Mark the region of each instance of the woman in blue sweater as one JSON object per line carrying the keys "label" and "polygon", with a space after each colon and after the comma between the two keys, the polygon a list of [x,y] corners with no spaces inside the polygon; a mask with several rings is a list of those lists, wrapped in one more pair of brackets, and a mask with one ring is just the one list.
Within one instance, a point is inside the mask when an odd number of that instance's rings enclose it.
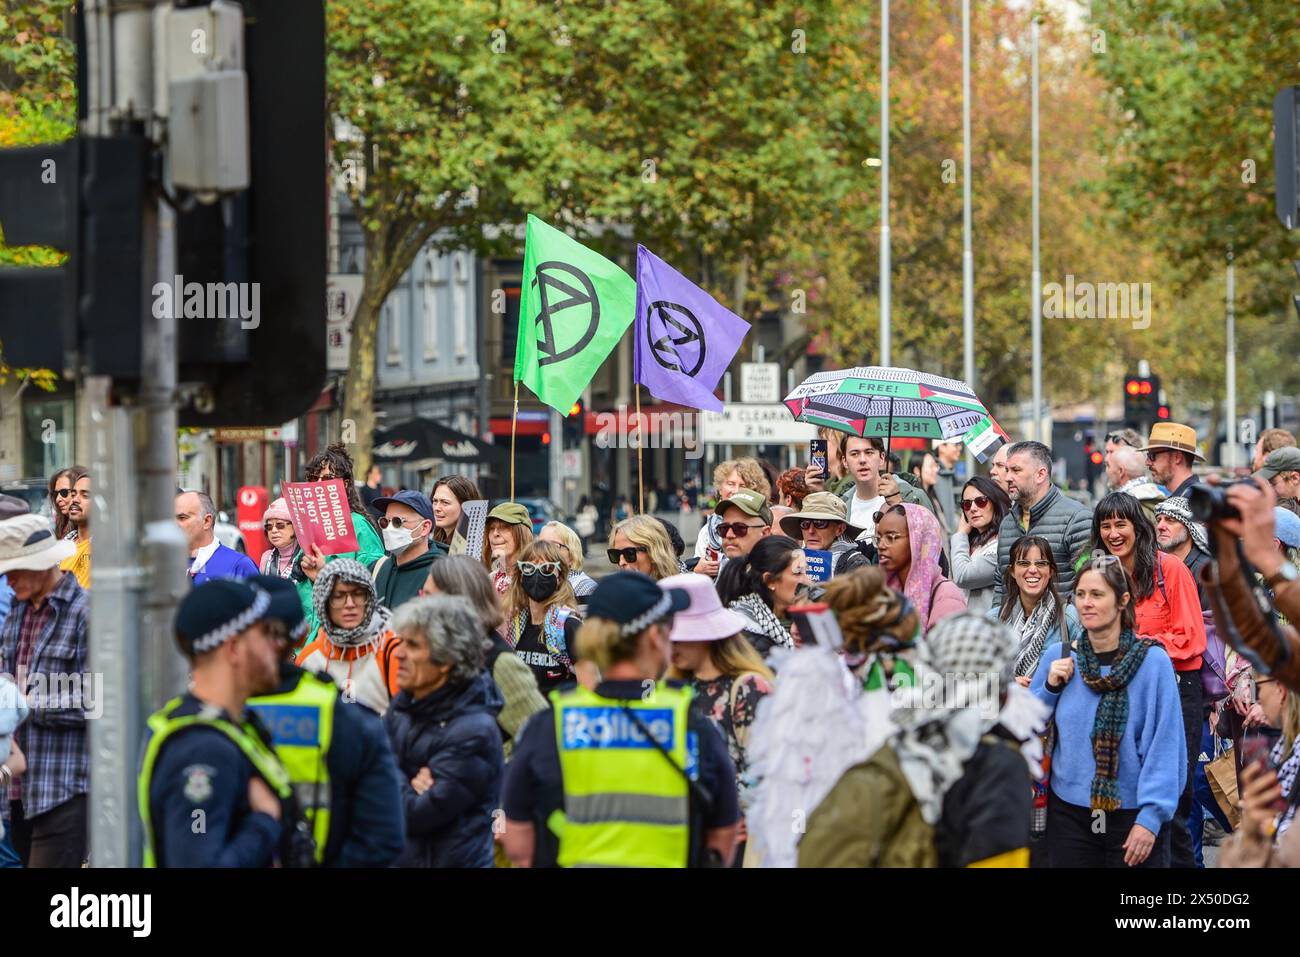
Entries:
{"label": "woman in blue sweater", "polygon": [[1169,825],[1185,781],[1187,758],[1177,683],[1169,657],[1158,642],[1136,638],[1132,580],[1117,559],[1107,555],[1087,563],[1075,585],[1075,604],[1085,632],[1067,658],[1059,644],[1043,654],[1031,686],[1034,693],[1055,711],[1046,838],[1049,867],[1169,867],[1170,857]]}

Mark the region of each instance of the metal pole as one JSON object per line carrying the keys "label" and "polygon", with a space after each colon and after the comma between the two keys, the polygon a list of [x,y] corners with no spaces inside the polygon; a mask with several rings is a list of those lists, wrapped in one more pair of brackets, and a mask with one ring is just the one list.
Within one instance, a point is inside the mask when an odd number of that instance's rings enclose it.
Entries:
{"label": "metal pole", "polygon": [[[962,0],[963,42],[963,334],[964,358],[963,367],[966,383],[974,390],[976,386],[975,374],[972,225],[971,200],[971,182],[970,73],[970,0]],[[974,455],[966,448],[967,474],[973,476],[975,467]]]}
{"label": "metal pole", "polygon": [[559,410],[551,408],[548,426],[550,433],[549,456],[549,478],[548,493],[551,500],[561,512],[565,513],[563,469],[563,445],[564,441],[563,418]]}
{"label": "metal pole", "polygon": [[881,212],[880,239],[880,364],[888,367],[891,363],[891,289],[890,285],[891,261],[889,212],[889,0],[882,0],[881,9]]}
{"label": "metal pole", "polygon": [[1235,337],[1235,268],[1233,264],[1233,254],[1230,249],[1228,254],[1226,302],[1226,436],[1225,464],[1230,470],[1237,466],[1239,439],[1236,412]]}
{"label": "metal pole", "polygon": [[1036,14],[1031,25],[1032,49],[1032,223],[1031,328],[1032,350],[1032,390],[1033,412],[1032,433],[1036,441],[1043,442],[1042,427],[1043,398],[1042,393],[1042,342],[1040,290],[1041,284],[1039,240],[1040,236],[1039,203],[1039,25]]}
{"label": "metal pole", "polygon": [[[730,371],[724,373],[723,383],[724,389],[724,406],[730,406],[732,399],[732,375]],[[723,460],[730,460],[732,456],[732,445],[727,443],[724,447],[723,456]]]}
{"label": "metal pole", "polygon": [[1272,390],[1266,390],[1264,394],[1264,429],[1270,429],[1276,427],[1276,393]]}

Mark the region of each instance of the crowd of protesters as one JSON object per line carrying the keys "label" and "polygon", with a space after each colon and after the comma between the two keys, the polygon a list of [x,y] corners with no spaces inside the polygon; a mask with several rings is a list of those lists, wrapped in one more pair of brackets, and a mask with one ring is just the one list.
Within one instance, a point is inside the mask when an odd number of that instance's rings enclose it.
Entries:
{"label": "crowd of protesters", "polygon": [[[593,503],[538,530],[522,504],[502,502],[467,536],[466,504],[484,498],[463,475],[384,495],[376,469],[358,483],[347,449],[332,445],[306,463],[306,481],[342,480],[358,549],[340,555],[302,549],[285,499],[271,501],[262,520],[269,546],[255,561],[215,539],[216,508],[204,491],[177,490],[175,517],[188,542],[190,590],[176,615],[175,638],[193,673],[191,688],[152,718],[139,772],[148,861],[164,866],[293,864],[446,867],[572,866],[882,866],[1201,867],[1204,842],[1225,840],[1225,865],[1287,864],[1300,858],[1288,835],[1300,795],[1300,691],[1224,640],[1213,587],[1213,534],[1236,536],[1258,574],[1258,593],[1297,614],[1300,454],[1290,433],[1268,429],[1256,447],[1253,478],[1224,492],[1242,514],[1228,532],[1202,524],[1188,496],[1207,475],[1193,429],[1159,422],[1145,439],[1130,428],[1106,436],[1106,494],[1091,508],[1054,485],[1052,450],[1037,441],[1006,442],[991,456],[987,475],[965,475],[960,442],[942,441],[903,472],[880,440],[823,429],[826,463],[779,472],[753,458],[724,461],[713,472],[716,498],[691,548],[664,518],[615,510],[606,541],[611,573],[593,578],[585,561],[600,518]],[[0,866],[79,866],[87,857],[88,696],[69,696],[64,678],[87,671],[93,475],[74,466],[50,476],[45,515],[0,496]],[[209,807],[222,825],[199,840],[185,836],[187,813]],[[282,709],[306,709],[326,732],[306,742]]]}

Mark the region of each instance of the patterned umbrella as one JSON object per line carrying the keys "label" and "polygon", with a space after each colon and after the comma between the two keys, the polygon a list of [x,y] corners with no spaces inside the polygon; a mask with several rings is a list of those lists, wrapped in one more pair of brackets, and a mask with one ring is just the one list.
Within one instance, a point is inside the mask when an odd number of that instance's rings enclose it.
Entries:
{"label": "patterned umbrella", "polygon": [[861,436],[883,438],[887,450],[893,437],[962,440],[981,462],[1008,437],[970,387],[961,381],[903,368],[871,366],[813,374],[785,398],[785,405],[796,420],[845,431]]}

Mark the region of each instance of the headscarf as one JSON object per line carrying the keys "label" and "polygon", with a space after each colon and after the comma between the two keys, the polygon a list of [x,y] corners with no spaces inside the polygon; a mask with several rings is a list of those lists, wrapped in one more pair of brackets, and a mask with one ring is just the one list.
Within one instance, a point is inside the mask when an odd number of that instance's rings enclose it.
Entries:
{"label": "headscarf", "polygon": [[1191,512],[1188,500],[1180,496],[1174,496],[1166,499],[1154,507],[1155,516],[1165,515],[1184,525],[1195,547],[1205,554],[1210,554],[1207,533],[1205,525],[1195,521]]}
{"label": "headscarf", "polygon": [[[342,558],[327,563],[318,575],[312,591],[313,609],[331,644],[341,648],[357,647],[377,642],[389,629],[390,611],[378,602],[373,580],[365,566],[354,559]],[[365,613],[361,623],[352,629],[344,629],[332,623],[328,611],[329,597],[335,585],[341,581],[361,587],[366,593]]]}
{"label": "headscarf", "polygon": [[900,586],[897,575],[890,571],[886,581],[890,587],[902,592],[909,598],[919,617],[922,633],[926,630],[931,608],[931,598],[936,581],[942,577],[939,562],[943,547],[943,535],[939,524],[933,513],[924,507],[903,502],[908,528],[911,562],[906,585]]}
{"label": "headscarf", "polygon": [[924,818],[931,826],[939,822],[945,793],[963,776],[965,763],[976,751],[981,735],[998,723],[1002,695],[1010,681],[1018,642],[1013,634],[1001,623],[977,614],[963,613],[942,619],[927,636],[915,686],[897,691],[892,716],[898,728],[889,740]]}

